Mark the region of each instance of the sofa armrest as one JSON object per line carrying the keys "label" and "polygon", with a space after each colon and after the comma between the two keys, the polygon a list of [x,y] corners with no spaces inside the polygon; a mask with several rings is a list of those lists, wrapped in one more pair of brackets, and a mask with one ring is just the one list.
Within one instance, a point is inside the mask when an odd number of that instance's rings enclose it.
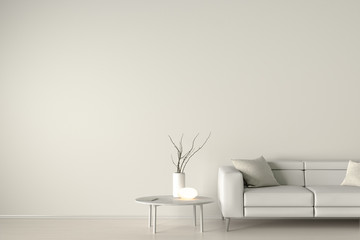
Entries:
{"label": "sofa armrest", "polygon": [[220,207],[223,217],[228,218],[240,218],[244,216],[243,212],[244,200],[244,182],[242,173],[238,170],[231,166],[223,166],[219,168],[218,175],[218,196]]}

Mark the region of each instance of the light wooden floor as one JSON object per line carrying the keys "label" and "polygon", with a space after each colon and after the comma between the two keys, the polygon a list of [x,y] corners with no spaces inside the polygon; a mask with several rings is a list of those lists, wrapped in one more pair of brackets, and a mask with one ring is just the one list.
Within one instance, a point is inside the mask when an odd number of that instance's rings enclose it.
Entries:
{"label": "light wooden floor", "polygon": [[229,232],[224,231],[225,224],[222,220],[214,219],[205,219],[205,233],[199,233],[199,227],[195,228],[191,219],[174,219],[158,218],[158,233],[153,235],[147,225],[147,219],[143,218],[137,219],[0,219],[0,240],[113,240],[139,240],[154,239],[173,240],[177,239],[187,240],[200,239],[233,240],[282,239],[286,240],[309,239],[360,240],[359,220],[233,220],[231,224],[231,228]]}

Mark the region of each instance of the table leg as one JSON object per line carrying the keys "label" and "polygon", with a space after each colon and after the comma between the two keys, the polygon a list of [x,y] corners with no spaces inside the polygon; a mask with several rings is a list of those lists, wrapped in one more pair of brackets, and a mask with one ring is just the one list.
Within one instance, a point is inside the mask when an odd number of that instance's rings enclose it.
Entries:
{"label": "table leg", "polygon": [[156,232],[156,227],[157,213],[157,205],[154,205],[154,211],[153,226],[153,234],[157,233]]}
{"label": "table leg", "polygon": [[149,205],[149,214],[148,223],[148,227],[151,228],[152,224],[152,205]]}
{"label": "table leg", "polygon": [[196,205],[193,205],[193,209],[194,221],[194,226],[196,226]]}
{"label": "table leg", "polygon": [[200,209],[200,232],[203,232],[203,204],[201,204],[199,205]]}

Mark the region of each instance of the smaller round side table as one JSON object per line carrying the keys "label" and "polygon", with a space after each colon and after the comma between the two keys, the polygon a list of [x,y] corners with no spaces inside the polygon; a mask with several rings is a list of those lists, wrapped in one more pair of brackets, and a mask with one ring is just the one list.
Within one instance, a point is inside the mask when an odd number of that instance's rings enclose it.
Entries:
{"label": "smaller round side table", "polygon": [[[187,200],[175,197],[171,195],[157,195],[155,196],[150,196],[137,198],[135,201],[139,203],[149,205],[149,211],[148,226],[153,228],[153,233],[156,234],[157,206],[186,206],[191,205],[193,206],[194,220],[194,224],[196,227],[196,206],[199,206],[200,210],[200,232],[203,232],[204,227],[203,226],[203,205],[214,202],[212,199],[207,197],[199,196],[193,199]],[[154,209],[154,214],[153,212]]]}

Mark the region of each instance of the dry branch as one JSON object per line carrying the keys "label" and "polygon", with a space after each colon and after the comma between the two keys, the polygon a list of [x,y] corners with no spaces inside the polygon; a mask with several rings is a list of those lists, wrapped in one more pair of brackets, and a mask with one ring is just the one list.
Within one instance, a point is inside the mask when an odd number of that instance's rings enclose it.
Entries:
{"label": "dry branch", "polygon": [[173,163],[176,167],[176,172],[179,173],[183,173],[185,169],[185,168],[190,160],[199,150],[203,148],[209,139],[211,135],[211,131],[204,142],[204,143],[199,146],[201,147],[195,148],[195,144],[196,140],[199,135],[199,133],[193,138],[191,146],[189,150],[184,154],[183,153],[183,133],[182,135],[179,142],[179,146],[177,146],[171,137],[172,136],[168,136],[172,144],[175,148],[177,150],[177,154],[178,158],[176,164],[171,154],[171,158]]}

